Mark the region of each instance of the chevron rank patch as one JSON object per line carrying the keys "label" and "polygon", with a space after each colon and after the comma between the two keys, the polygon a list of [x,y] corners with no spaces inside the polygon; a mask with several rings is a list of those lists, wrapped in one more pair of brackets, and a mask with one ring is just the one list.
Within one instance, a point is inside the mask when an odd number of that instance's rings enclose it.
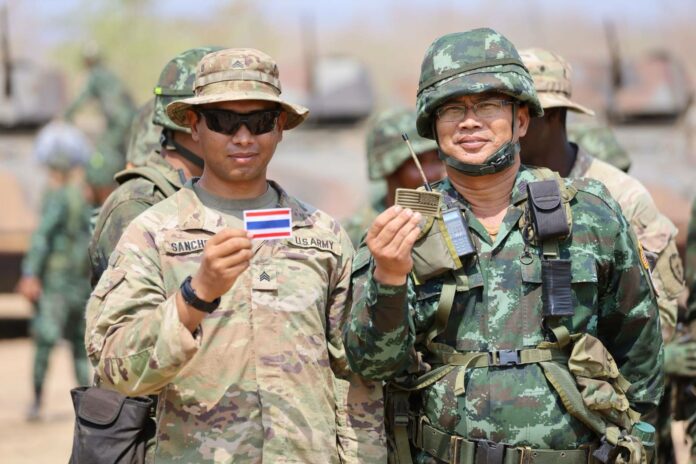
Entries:
{"label": "chevron rank patch", "polygon": [[291,208],[277,208],[275,209],[245,210],[243,214],[244,216],[244,228],[253,234],[252,239],[273,239],[288,238],[292,237],[292,229]]}

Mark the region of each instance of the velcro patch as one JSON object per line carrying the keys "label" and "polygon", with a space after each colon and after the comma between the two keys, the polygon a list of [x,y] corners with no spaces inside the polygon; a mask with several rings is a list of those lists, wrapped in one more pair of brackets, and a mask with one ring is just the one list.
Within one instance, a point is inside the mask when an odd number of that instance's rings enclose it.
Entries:
{"label": "velcro patch", "polygon": [[332,253],[339,256],[341,252],[341,245],[336,240],[328,239],[323,239],[316,237],[303,237],[296,234],[296,235],[286,241],[286,245],[302,248],[312,248]]}
{"label": "velcro patch", "polygon": [[198,238],[199,239],[179,240],[175,240],[169,241],[165,243],[164,249],[167,254],[182,254],[189,253],[198,252],[203,250],[208,239]]}

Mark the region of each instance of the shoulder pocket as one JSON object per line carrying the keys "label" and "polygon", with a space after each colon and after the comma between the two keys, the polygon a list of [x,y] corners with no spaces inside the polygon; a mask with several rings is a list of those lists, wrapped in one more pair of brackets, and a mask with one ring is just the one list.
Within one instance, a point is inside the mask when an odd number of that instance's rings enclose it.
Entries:
{"label": "shoulder pocket", "polygon": [[109,268],[102,276],[92,294],[96,297],[102,299],[122,282],[125,278],[126,272],[121,269]]}

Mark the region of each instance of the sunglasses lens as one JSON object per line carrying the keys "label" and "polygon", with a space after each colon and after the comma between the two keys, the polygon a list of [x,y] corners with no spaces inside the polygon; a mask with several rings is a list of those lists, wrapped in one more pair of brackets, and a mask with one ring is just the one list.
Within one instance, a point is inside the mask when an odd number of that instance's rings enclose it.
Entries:
{"label": "sunglasses lens", "polygon": [[269,132],[273,130],[277,118],[279,114],[279,110],[264,110],[247,114],[239,114],[235,112],[224,110],[201,110],[200,113],[204,116],[207,125],[210,130],[228,135],[234,135],[243,123],[253,135],[257,135]]}

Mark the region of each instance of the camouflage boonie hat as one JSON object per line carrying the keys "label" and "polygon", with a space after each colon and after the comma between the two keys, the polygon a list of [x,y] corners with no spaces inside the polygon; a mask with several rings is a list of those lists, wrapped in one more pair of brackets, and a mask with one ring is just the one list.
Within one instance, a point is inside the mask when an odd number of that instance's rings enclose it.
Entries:
{"label": "camouflage boonie hat", "polygon": [[569,63],[560,56],[552,52],[538,48],[531,48],[519,52],[523,62],[528,69],[533,79],[539,101],[544,109],[562,107],[567,108],[573,111],[593,116],[595,115],[594,111],[571,100],[572,90],[572,69]]}
{"label": "camouflage boonie hat", "polygon": [[373,119],[367,136],[366,145],[369,179],[374,180],[379,180],[393,173],[405,162],[411,157],[408,147],[402,138],[402,132],[407,134],[416,154],[438,149],[435,141],[423,138],[418,135],[416,128],[416,115],[414,111],[409,109],[385,110]]}
{"label": "camouflage boonie hat", "polygon": [[576,143],[591,155],[616,167],[627,173],[631,165],[631,160],[627,151],[619,143],[610,127],[602,124],[591,123],[589,124],[570,124],[567,129],[569,140]]}
{"label": "camouflage boonie hat", "polygon": [[418,133],[424,137],[434,139],[433,128],[433,117],[437,108],[450,99],[466,95],[478,94],[486,92],[499,92],[529,106],[530,115],[534,117],[543,115],[543,110],[538,100],[532,79],[513,44],[504,36],[489,28],[478,28],[470,31],[450,34],[440,37],[432,43],[427,51],[422,64],[417,99],[417,123]]}
{"label": "camouflage boonie hat", "polygon": [[153,123],[172,130],[190,133],[190,128],[185,125],[177,125],[167,116],[166,107],[174,101],[194,96],[193,88],[196,74],[196,66],[204,56],[212,52],[223,50],[223,47],[210,46],[190,49],[181,53],[167,63],[161,73],[157,84],[154,89],[155,103]]}
{"label": "camouflage boonie hat", "polygon": [[278,67],[270,56],[258,50],[249,48],[233,48],[208,54],[198,64],[194,86],[194,97],[172,102],[167,107],[167,114],[175,124],[186,125],[186,111],[193,106],[226,101],[260,100],[264,101],[277,102],[288,115],[285,129],[291,129],[302,123],[308,116],[309,110],[299,105],[289,103],[280,98],[281,90]]}
{"label": "camouflage boonie hat", "polygon": [[129,138],[129,142],[126,154],[126,162],[134,166],[140,166],[144,165],[151,152],[160,147],[160,138],[163,128],[153,122],[153,117],[155,110],[155,99],[149,99],[138,111],[131,125]]}

